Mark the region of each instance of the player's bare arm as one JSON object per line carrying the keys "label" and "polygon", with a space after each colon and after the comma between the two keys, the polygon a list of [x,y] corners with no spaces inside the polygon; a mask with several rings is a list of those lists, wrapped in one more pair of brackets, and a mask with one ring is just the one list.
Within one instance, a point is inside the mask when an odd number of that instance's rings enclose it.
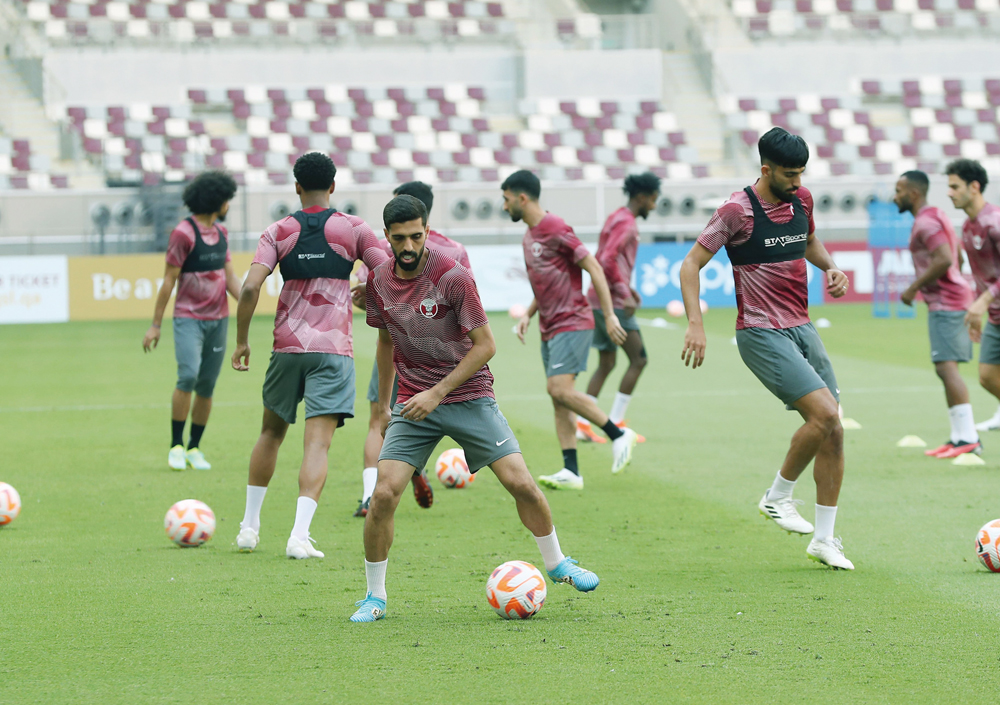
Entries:
{"label": "player's bare arm", "polygon": [[815,233],[811,233],[808,238],[805,256],[806,260],[821,270],[825,272],[826,276],[827,293],[834,298],[840,298],[847,293],[849,282],[846,274],[837,268],[832,258],[820,240],[816,237]]}
{"label": "player's bare arm", "polygon": [[242,286],[242,282],[236,274],[232,262],[226,262],[224,269],[226,281],[226,290],[233,299],[238,301]]}
{"label": "player's bare arm", "polygon": [[967,311],[965,318],[965,322],[969,330],[970,337],[974,343],[981,343],[983,325],[982,318],[995,298],[990,289],[987,289],[971,304]]}
{"label": "player's bare arm", "polygon": [[154,307],[154,314],[152,324],[144,336],[143,343],[144,352],[149,352],[156,348],[160,338],[162,321],[166,307],[181,271],[181,267],[167,264],[165,268],[164,278],[157,295]]}
{"label": "player's bare arm", "polygon": [[930,264],[924,273],[910,284],[900,295],[901,302],[908,306],[912,306],[913,301],[920,290],[936,281],[948,272],[953,263],[950,247],[946,244],[942,244],[930,253]]}
{"label": "player's bare arm", "polygon": [[391,336],[387,329],[380,328],[376,348],[376,364],[379,376],[378,403],[382,438],[384,438],[391,415],[392,390],[395,377],[395,372],[393,368],[393,344]]}
{"label": "player's bare arm", "polygon": [[238,371],[245,371],[249,370],[250,348],[248,341],[249,328],[259,297],[261,286],[271,272],[267,267],[259,263],[253,263],[243,284],[238,301],[237,312],[237,329],[236,344],[232,359],[232,367]]}
{"label": "player's bare arm", "polygon": [[605,319],[608,334],[612,341],[618,345],[622,345],[625,341],[627,336],[614,311],[609,287],[602,267],[596,258],[589,254],[576,263],[579,267],[590,274],[593,285],[598,296]]}
{"label": "player's bare arm", "polygon": [[463,384],[491,360],[497,350],[491,328],[487,324],[469,331],[468,336],[474,345],[452,372],[430,389],[415,395],[408,400],[401,413],[403,417],[413,421],[420,421],[426,418],[448,394]]}
{"label": "player's bare arm", "polygon": [[707,342],[704,330],[700,301],[700,272],[715,255],[699,243],[695,243],[683,262],[679,274],[682,294],[688,321],[681,358],[687,366],[691,366],[693,370],[703,364]]}
{"label": "player's bare arm", "polygon": [[525,335],[530,325],[530,319],[534,316],[538,309],[538,303],[536,298],[533,298],[525,314],[517,323],[516,332],[519,339],[522,344],[526,344]]}
{"label": "player's bare arm", "polygon": [[363,310],[366,308],[366,283],[360,283],[351,288],[351,294],[352,302],[354,306]]}

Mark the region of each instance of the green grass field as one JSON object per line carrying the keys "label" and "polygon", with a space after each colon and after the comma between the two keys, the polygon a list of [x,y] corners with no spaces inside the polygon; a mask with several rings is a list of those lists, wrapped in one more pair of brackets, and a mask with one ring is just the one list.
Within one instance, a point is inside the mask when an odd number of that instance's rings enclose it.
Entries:
{"label": "green grass field", "polygon": [[[374,333],[356,318],[359,417],[334,435],[328,482],[312,529],[325,560],[287,561],[283,549],[294,515],[302,423],[291,429],[263,510],[260,548],[252,554],[239,554],[233,545],[243,511],[248,457],[259,430],[261,384],[270,346],[270,320],[254,321],[250,373],[223,369],[203,446],[213,471],[173,473],[166,466],[174,362],[168,326],[160,350],[143,356],[140,343],[146,322],[11,326],[0,329],[0,478],[20,490],[22,516],[0,532],[0,703],[603,702],[963,702],[993,701],[1000,657],[1000,578],[980,567],[972,548],[977,528],[999,516],[1000,435],[986,438],[985,467],[958,468],[894,446],[907,433],[937,444],[949,433],[943,392],[929,362],[925,312],[915,321],[873,321],[866,306],[814,308],[834,324],[822,333],[835,363],[846,413],[864,426],[846,434],[847,470],[837,527],[856,572],[833,572],[805,559],[806,538],[789,536],[758,516],[756,504],[776,471],[799,420],[766,392],[744,367],[731,340],[734,310],[710,311],[707,366],[692,372],[679,363],[683,329],[643,328],[651,360],[629,412],[633,427],[648,437],[625,474],[610,476],[610,447],[580,447],[585,493],[548,493],[563,549],[602,576],[599,590],[585,595],[550,583],[547,604],[532,621],[500,620],[485,602],[485,580],[496,565],[510,558],[541,562],[535,545],[499,484],[487,469],[468,490],[437,489],[433,509],[421,511],[408,496],[400,506],[388,575],[388,619],[370,626],[346,621],[365,591],[361,520],[351,518],[361,491],[361,446],[368,419],[364,394],[374,347]],[[505,315],[495,316],[497,397],[536,476],[562,465],[533,327],[527,348],[518,344]],[[178,549],[163,534],[163,515],[173,501],[200,498],[214,509],[219,524],[214,539],[200,549]],[[972,365],[965,367],[978,420],[992,414],[997,403],[977,386]],[[795,491],[812,518],[813,487],[808,473]],[[615,390],[609,384],[601,398],[606,409]]]}

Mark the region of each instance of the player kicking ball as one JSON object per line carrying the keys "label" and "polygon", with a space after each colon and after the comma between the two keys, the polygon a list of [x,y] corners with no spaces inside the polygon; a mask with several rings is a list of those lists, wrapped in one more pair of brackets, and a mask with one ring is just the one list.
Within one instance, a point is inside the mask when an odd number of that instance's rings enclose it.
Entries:
{"label": "player kicking ball", "polygon": [[[833,534],[844,467],[843,432],[838,413],[839,391],[830,360],[808,314],[807,260],[825,273],[828,294],[836,299],[846,294],[848,281],[814,233],[811,194],[799,183],[810,153],[804,140],[776,126],[760,138],[761,175],[755,184],[735,193],[717,210],[681,265],[680,280],[688,322],[682,355],[685,364],[697,369],[704,361],[706,340],[699,300],[699,272],[724,245],[733,267],[738,310],[736,337],[741,358],[760,381],[791,410],[799,411],[805,422],[793,436],[791,446],[774,481],[759,503],[760,513],[790,533],[815,534],[806,551],[810,558],[834,568],[853,570],[853,563],[845,557],[840,539]],[[817,495],[815,528],[798,514],[792,494],[797,479],[813,460]]]}
{"label": "player kicking ball", "polygon": [[[496,404],[488,362],[495,353],[495,342],[470,272],[455,261],[425,246],[427,235],[427,211],[421,200],[403,194],[388,202],[383,213],[386,234],[395,258],[375,268],[369,277],[366,295],[367,322],[380,332],[375,356],[379,371],[379,398],[384,439],[378,462],[378,477],[365,522],[364,536],[367,595],[351,618],[352,622],[373,622],[386,616],[386,569],[394,532],[394,512],[415,470],[424,466],[437,443],[447,434],[463,448],[471,472],[488,465],[515,501],[521,521],[534,535],[550,578],[586,593],[598,587],[598,577],[562,554],[547,501],[526,467],[517,440]],[[398,381],[398,400],[390,410],[394,367]]]}

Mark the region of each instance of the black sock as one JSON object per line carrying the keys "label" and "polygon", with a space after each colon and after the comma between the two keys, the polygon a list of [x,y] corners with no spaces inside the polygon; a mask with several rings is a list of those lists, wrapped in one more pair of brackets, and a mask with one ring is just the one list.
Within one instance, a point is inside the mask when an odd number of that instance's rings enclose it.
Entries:
{"label": "black sock", "polygon": [[171,447],[179,445],[183,446],[183,432],[185,424],[185,421],[171,420],[172,428],[172,438]]}
{"label": "black sock", "polygon": [[196,424],[192,422],[190,438],[188,448],[190,449],[199,447],[200,441],[205,428],[205,426]]}
{"label": "black sock", "polygon": [[574,474],[579,476],[579,473],[577,459],[577,449],[563,449],[562,453],[564,461],[564,468],[568,469]]}
{"label": "black sock", "polygon": [[602,429],[612,441],[613,441],[622,436],[623,432],[609,419],[608,421],[602,428]]}

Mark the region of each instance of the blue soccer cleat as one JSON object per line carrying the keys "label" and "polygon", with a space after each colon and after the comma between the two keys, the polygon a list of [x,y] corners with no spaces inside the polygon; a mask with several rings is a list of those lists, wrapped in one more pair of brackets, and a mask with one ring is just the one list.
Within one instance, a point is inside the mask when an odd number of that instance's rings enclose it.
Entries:
{"label": "blue soccer cleat", "polygon": [[549,577],[555,582],[563,582],[571,585],[581,592],[588,592],[594,590],[599,584],[599,578],[595,573],[579,567],[577,561],[567,556],[553,569],[548,572]]}
{"label": "blue soccer cleat", "polygon": [[386,600],[373,597],[369,592],[365,599],[356,603],[356,605],[359,609],[350,617],[350,621],[355,622],[372,622],[384,618],[386,611]]}

